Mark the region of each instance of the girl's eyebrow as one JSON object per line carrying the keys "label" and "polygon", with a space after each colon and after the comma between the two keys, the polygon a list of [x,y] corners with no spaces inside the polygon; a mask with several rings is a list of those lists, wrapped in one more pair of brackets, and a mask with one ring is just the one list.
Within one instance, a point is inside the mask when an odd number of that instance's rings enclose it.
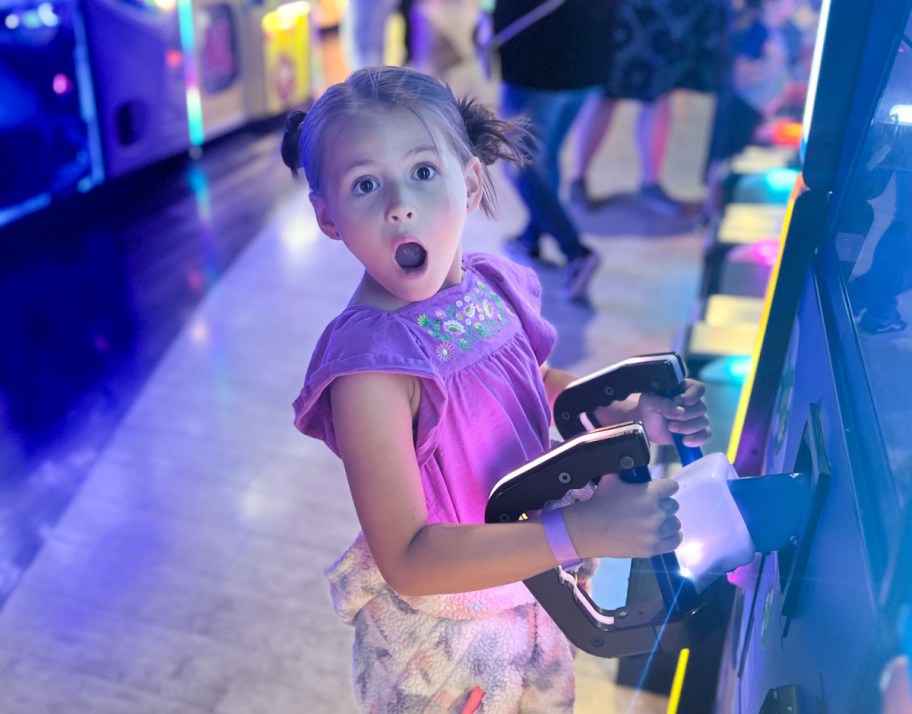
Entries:
{"label": "girl's eyebrow", "polygon": [[[353,161],[342,168],[343,173],[347,173],[353,170],[373,165],[375,163],[372,159],[366,158],[361,158]],[[438,153],[437,147],[433,145],[420,145],[409,150],[405,156],[408,157],[425,153]]]}

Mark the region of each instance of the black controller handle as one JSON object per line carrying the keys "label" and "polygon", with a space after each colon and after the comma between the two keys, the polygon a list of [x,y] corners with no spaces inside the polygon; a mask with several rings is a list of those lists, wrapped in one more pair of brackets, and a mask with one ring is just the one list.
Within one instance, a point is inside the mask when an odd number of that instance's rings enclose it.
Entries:
{"label": "black controller handle", "polygon": [[[635,393],[653,393],[671,398],[683,392],[686,372],[683,361],[677,353],[670,352],[633,357],[573,382],[556,399],[554,409],[555,423],[563,438],[570,438],[587,429],[582,420],[582,414],[594,425],[599,424],[594,414],[596,408],[626,398]],[[697,594],[692,583],[681,575],[678,560],[673,552],[650,558],[665,606],[672,612],[690,608]],[[681,434],[672,434],[682,464],[686,465],[700,458],[703,454],[699,448],[686,446]],[[620,472],[621,479],[630,483],[643,483],[652,480],[648,468],[644,465],[633,469],[625,469]]]}
{"label": "black controller handle", "polygon": [[[573,382],[557,397],[554,407],[554,417],[557,428],[563,438],[568,439],[588,429],[581,419],[584,414],[595,427],[599,425],[594,415],[594,409],[626,398],[635,393],[653,393],[671,398],[681,393],[686,372],[683,361],[677,353],[671,352],[636,356],[610,366]],[[699,448],[686,446],[681,435],[674,433],[673,438],[683,466],[703,456]]]}
{"label": "black controller handle", "polygon": [[[688,646],[695,633],[702,627],[704,609],[699,602],[690,611],[684,608],[691,599],[685,585],[674,579],[678,563],[665,563],[663,556],[653,561],[663,600],[615,610],[601,609],[578,582],[575,573],[557,567],[524,580],[526,586],[574,645],[595,656],[614,657],[649,653],[659,646],[676,650]],[[517,521],[528,512],[542,509],[565,496],[567,492],[597,481],[605,473],[627,474],[626,479],[648,479],[649,445],[642,425],[635,421],[610,427],[602,427],[574,437],[501,479],[492,490],[485,513],[485,522],[492,523]]]}

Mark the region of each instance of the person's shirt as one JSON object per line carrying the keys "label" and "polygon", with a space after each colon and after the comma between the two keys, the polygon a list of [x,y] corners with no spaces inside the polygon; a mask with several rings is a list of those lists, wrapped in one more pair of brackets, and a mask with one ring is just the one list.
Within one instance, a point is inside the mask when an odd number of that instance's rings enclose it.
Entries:
{"label": "person's shirt", "polygon": [[[603,85],[611,68],[610,46],[608,35],[612,28],[612,6],[616,0],[565,0],[563,5],[506,41],[499,49],[501,77],[507,83],[532,89],[556,91],[581,89]],[[499,33],[524,15],[542,4],[544,0],[498,0],[493,11],[494,33]]]}

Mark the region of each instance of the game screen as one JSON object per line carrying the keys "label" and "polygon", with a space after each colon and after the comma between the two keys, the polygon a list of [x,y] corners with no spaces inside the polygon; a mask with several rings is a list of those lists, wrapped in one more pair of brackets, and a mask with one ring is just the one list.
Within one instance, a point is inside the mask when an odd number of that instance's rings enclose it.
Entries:
{"label": "game screen", "polygon": [[859,349],[893,479],[902,504],[908,504],[912,490],[912,449],[907,430],[912,416],[912,334],[909,327],[912,316],[912,144],[912,46],[909,41],[912,31],[907,27],[895,50],[867,132],[857,154],[845,188],[838,200],[833,232],[840,275],[855,328]]}

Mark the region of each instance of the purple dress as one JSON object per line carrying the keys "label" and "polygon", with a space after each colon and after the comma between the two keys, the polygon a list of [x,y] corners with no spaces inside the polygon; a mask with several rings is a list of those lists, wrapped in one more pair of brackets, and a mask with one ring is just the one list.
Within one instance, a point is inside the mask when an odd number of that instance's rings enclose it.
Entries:
{"label": "purple dress", "polygon": [[429,299],[392,312],[352,304],[326,328],[314,352],[302,393],[295,402],[296,426],[306,434],[322,440],[338,455],[328,387],[337,376],[360,372],[393,372],[414,375],[421,382],[421,398],[417,415],[416,448],[431,523],[484,523],[484,508],[492,486],[506,473],[542,454],[549,446],[550,410],[539,371],[555,342],[555,329],[540,316],[540,287],[533,271],[492,255],[472,254],[464,257],[465,278],[461,284],[441,291]]}
{"label": "purple dress", "polygon": [[[489,254],[471,254],[463,257],[463,282],[394,312],[350,304],[325,330],[314,352],[300,396],[294,401],[296,427],[306,434],[322,440],[338,455],[328,387],[336,377],[350,373],[386,371],[412,375],[420,379],[421,395],[415,423],[415,445],[430,523],[482,523],[489,490],[504,474],[542,454],[550,445],[550,410],[539,370],[555,343],[555,329],[540,316],[540,285],[533,271]],[[476,686],[484,692],[480,712],[573,712],[573,679],[571,646],[521,582],[469,593],[413,597],[397,595],[382,578],[362,535],[327,571],[334,607],[345,622],[355,626],[353,677],[355,699],[364,712],[454,711]]]}

